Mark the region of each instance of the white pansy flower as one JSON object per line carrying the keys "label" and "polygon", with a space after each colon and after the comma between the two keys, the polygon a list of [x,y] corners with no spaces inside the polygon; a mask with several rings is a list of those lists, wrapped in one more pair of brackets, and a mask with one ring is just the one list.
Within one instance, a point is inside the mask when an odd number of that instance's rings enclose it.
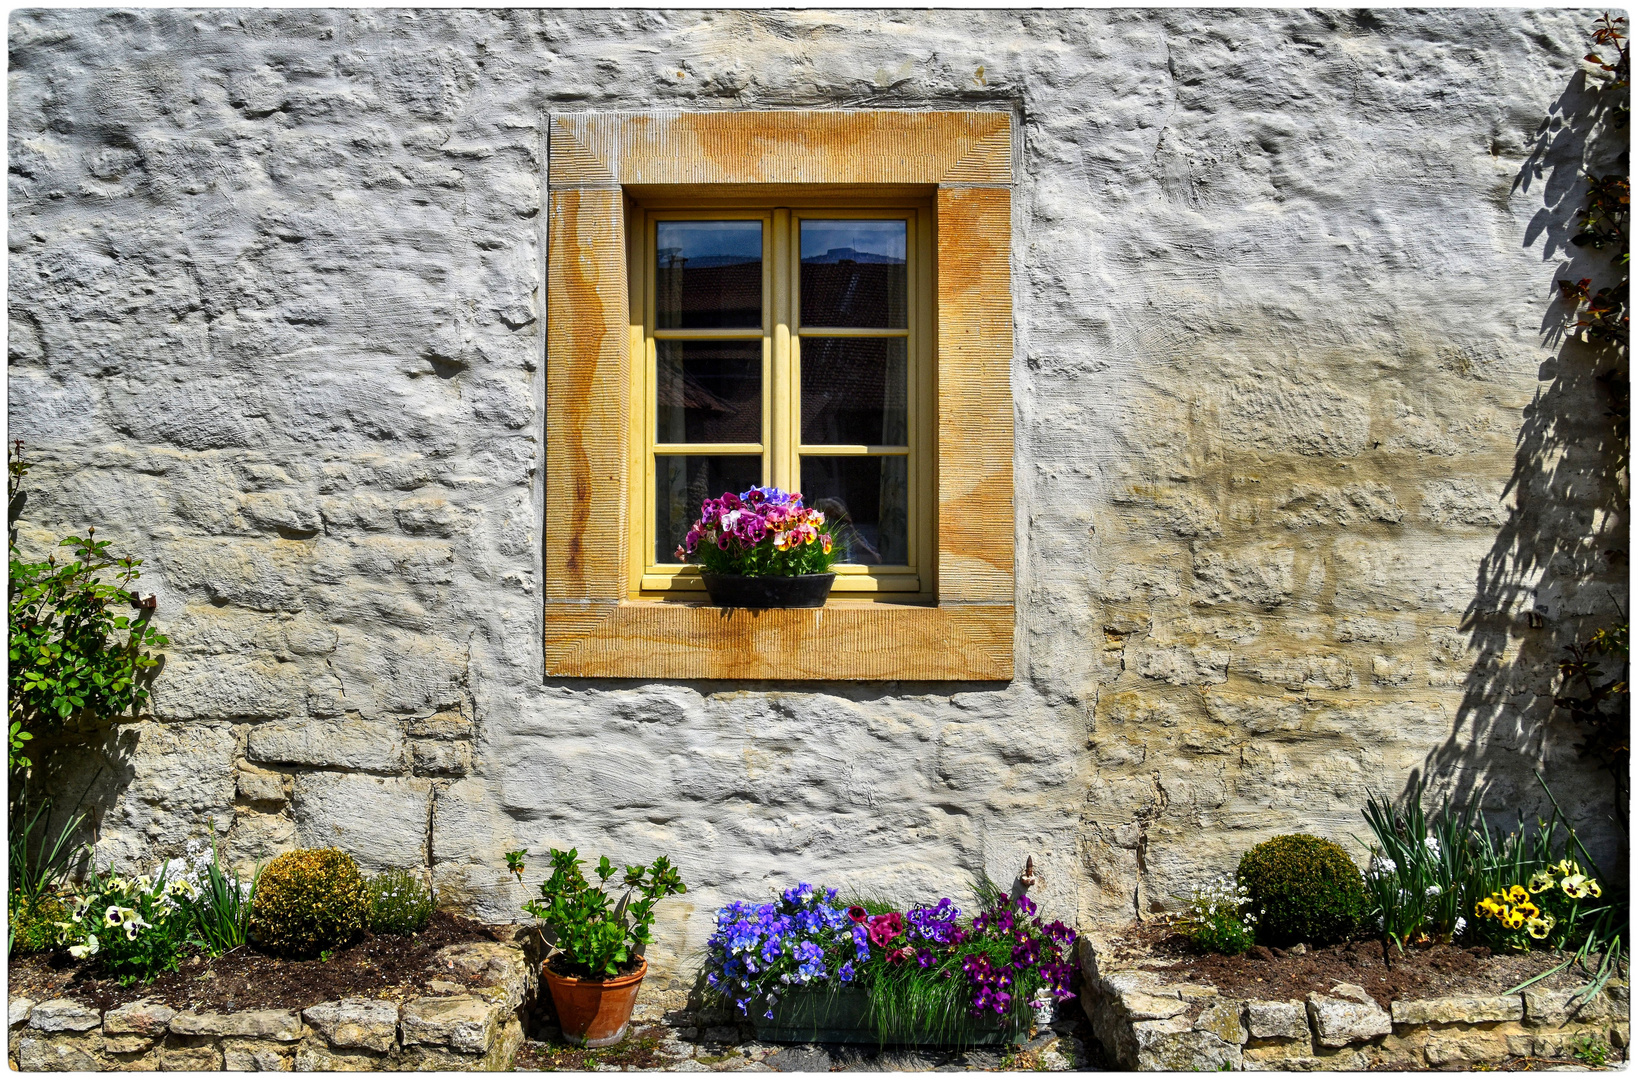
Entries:
{"label": "white pansy flower", "polygon": [[92,934],[84,944],[70,947],[69,951],[71,955],[78,959],[84,959],[97,954],[100,950],[100,944],[96,936]]}

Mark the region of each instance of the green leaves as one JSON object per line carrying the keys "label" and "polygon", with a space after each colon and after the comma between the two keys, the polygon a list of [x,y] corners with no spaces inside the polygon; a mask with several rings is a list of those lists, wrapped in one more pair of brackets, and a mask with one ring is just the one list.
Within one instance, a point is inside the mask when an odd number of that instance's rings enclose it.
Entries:
{"label": "green leaves", "polygon": [[[541,898],[527,902],[523,909],[543,922],[549,941],[554,944],[577,974],[599,979],[616,976],[650,941],[655,905],[663,896],[686,892],[686,887],[666,857],[660,856],[651,867],[626,866],[621,880],[628,890],[616,905],[603,889],[617,869],[606,856],[600,857],[594,869],[600,885],[592,888],[580,870],[577,850],[550,849],[551,873],[540,886]],[[521,879],[523,852],[507,853],[508,869]]]}
{"label": "green leaves", "polygon": [[[12,766],[28,767],[15,756],[24,727],[56,726],[83,718],[98,720],[143,707],[150,696],[146,674],[160,664],[150,650],[167,646],[169,641],[143,618],[126,613],[137,604],[130,587],[140,576],[141,560],[109,554],[110,541],[96,539],[92,528],[85,537],[69,536],[57,545],[70,550],[68,558],[27,561],[13,541],[10,548],[9,623],[10,718],[13,732]],[[13,498],[27,465],[21,460],[20,443],[13,451],[11,465]]]}

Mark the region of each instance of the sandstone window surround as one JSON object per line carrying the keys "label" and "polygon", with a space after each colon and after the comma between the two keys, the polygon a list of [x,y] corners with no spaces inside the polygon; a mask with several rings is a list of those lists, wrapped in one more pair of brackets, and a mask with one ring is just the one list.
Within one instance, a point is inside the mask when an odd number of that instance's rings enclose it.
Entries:
{"label": "sandstone window surround", "polygon": [[[1012,115],[998,111],[722,111],[706,113],[573,113],[549,117],[547,261],[546,511],[543,582],[546,673],[552,677],[796,680],[1009,680],[1013,674],[1014,622],[1011,363],[1013,350],[1010,283]],[[696,194],[702,199],[731,199],[736,192],[759,198],[783,190],[802,198],[829,191],[932,198],[934,225],[936,431],[936,602],[912,604],[833,597],[824,609],[744,611],[642,596],[629,572],[633,468],[632,409],[639,408],[632,369],[643,331],[631,318],[628,211],[639,199]]]}

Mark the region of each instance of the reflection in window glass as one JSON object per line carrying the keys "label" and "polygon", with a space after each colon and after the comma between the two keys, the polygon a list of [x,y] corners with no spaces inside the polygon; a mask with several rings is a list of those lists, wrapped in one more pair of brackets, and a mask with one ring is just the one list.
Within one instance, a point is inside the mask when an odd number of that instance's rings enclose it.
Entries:
{"label": "reflection in window glass", "polygon": [[801,343],[801,440],[805,444],[905,445],[907,441],[907,344],[905,338],[840,338],[804,337]]}
{"label": "reflection in window glass", "polygon": [[905,328],[907,324],[907,272],[906,255],[907,223],[903,220],[833,220],[803,219],[800,224],[800,289],[801,325],[807,327]]}
{"label": "reflection in window glass", "polygon": [[806,504],[825,512],[837,548],[838,562],[873,565],[903,565],[908,563],[908,470],[906,457],[832,456],[804,455],[801,467],[801,488]]}
{"label": "reflection in window glass", "polygon": [[663,340],[656,342],[656,441],[662,443],[761,442],[762,400],[762,344],[759,340],[705,341]]}
{"label": "reflection in window glass", "polygon": [[656,321],[658,328],[760,328],[762,321],[762,222],[731,220],[727,221],[661,221],[656,224],[657,258],[655,287]]}
{"label": "reflection in window glass", "polygon": [[729,491],[738,493],[762,483],[762,458],[758,456],[704,455],[662,455],[656,455],[656,535],[655,562],[659,564],[674,564],[679,562],[674,552],[682,543],[691,525],[699,518],[702,504],[706,498],[716,498]]}

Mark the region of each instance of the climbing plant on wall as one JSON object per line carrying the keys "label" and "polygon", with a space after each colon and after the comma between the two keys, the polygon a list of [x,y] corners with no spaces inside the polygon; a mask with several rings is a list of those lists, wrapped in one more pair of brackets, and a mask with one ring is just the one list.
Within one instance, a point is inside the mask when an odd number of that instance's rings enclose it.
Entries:
{"label": "climbing plant on wall", "polygon": [[[1629,222],[1630,202],[1629,155],[1624,149],[1617,158],[1617,171],[1586,175],[1586,200],[1577,217],[1577,230],[1570,242],[1580,248],[1609,254],[1609,269],[1597,278],[1565,279],[1556,283],[1566,303],[1565,330],[1596,346],[1595,361],[1607,367],[1597,377],[1610,396],[1609,416],[1618,431],[1613,482],[1624,486],[1628,471],[1629,449],[1627,426],[1630,415]],[[1610,625],[1597,628],[1587,639],[1572,643],[1559,667],[1560,685],[1554,700],[1584,731],[1578,750],[1610,773],[1618,788],[1617,806],[1623,814],[1629,787],[1630,739],[1628,668],[1629,618],[1624,616]],[[1602,77],[1599,89],[1601,136],[1626,141],[1630,116],[1629,47],[1625,19],[1604,14],[1594,25],[1594,49],[1585,58]],[[1625,551],[1607,553],[1613,557],[1625,556]]]}
{"label": "climbing plant on wall", "polygon": [[[32,734],[68,723],[106,719],[146,703],[150,692],[146,675],[160,662],[149,650],[167,645],[167,639],[142,616],[131,616],[136,598],[129,588],[139,577],[140,559],[110,555],[110,541],[96,539],[93,527],[84,538],[69,536],[58,543],[68,554],[31,562],[19,549],[13,527],[9,545],[9,683],[10,767],[26,768],[32,763],[21,754]],[[11,447],[8,488],[12,515],[18,511],[23,478],[29,469],[19,440]]]}

